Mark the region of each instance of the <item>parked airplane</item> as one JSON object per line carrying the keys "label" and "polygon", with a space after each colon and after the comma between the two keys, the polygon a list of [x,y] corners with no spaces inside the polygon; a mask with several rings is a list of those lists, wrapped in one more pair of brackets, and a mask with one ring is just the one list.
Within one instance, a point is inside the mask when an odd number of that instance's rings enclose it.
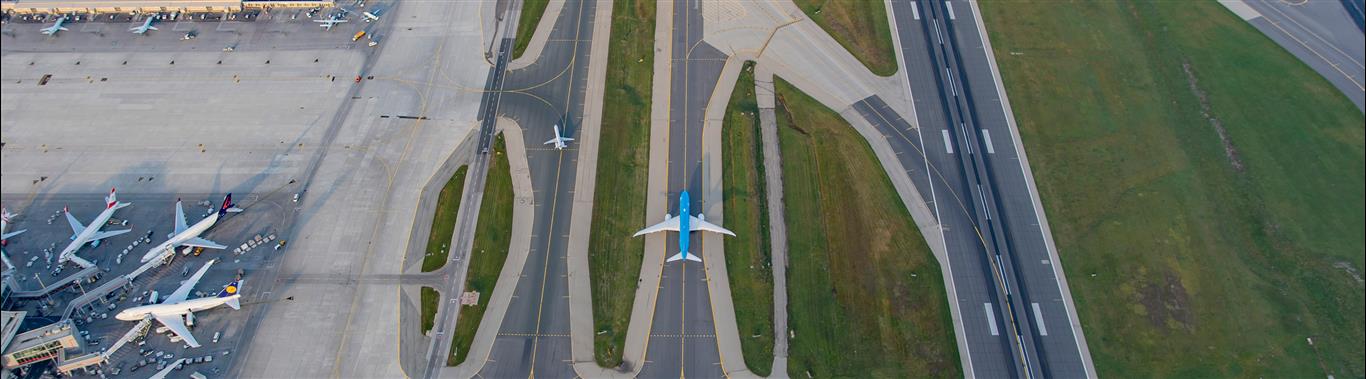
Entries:
{"label": "parked airplane", "polygon": [[205,231],[216,224],[233,206],[230,192],[225,198],[217,212],[211,214],[192,226],[188,226],[182,204],[178,199],[176,206],[176,216],[174,229],[168,240],[150,250],[142,257],[141,262],[145,263],[162,256],[166,253],[182,246],[191,246],[215,249],[225,249],[227,246],[199,237]]}
{"label": "parked airplane", "polygon": [[0,208],[0,245],[4,245],[9,238],[13,237],[26,232],[26,229],[11,232],[7,232],[10,223],[13,221],[13,217],[18,215],[11,213],[6,209]]}
{"label": "parked airplane", "polygon": [[546,145],[553,144],[556,150],[562,150],[567,147],[566,141],[573,141],[573,138],[566,137],[562,137],[561,134],[560,129],[558,124],[555,124],[554,127],[555,137],[545,142]]}
{"label": "parked airplane", "polygon": [[690,233],[694,230],[708,231],[733,236],[734,233],[720,226],[706,222],[703,213],[696,216],[690,216],[690,197],[687,191],[683,191],[680,196],[680,215],[676,217],[667,214],[663,222],[646,228],[638,232],[633,236],[637,236],[664,231],[679,231],[679,253],[667,259],[667,263],[682,260],[689,260],[697,262],[702,260],[695,255],[689,255],[689,247]]}
{"label": "parked airplane", "polygon": [[368,11],[362,12],[362,16],[366,19],[366,22],[379,21],[382,13],[379,9],[374,11]]}
{"label": "parked airplane", "polygon": [[332,15],[329,19],[319,20],[313,20],[313,21],[321,24],[319,26],[326,30],[330,31],[331,28],[337,24],[342,23],[349,22],[340,15]]}
{"label": "parked airplane", "polygon": [[47,35],[55,35],[57,32],[69,30],[68,28],[62,26],[65,21],[67,20],[67,16],[63,16],[57,19],[53,25],[46,28],[41,29],[42,34]]}
{"label": "parked airplane", "polygon": [[130,28],[129,30],[135,34],[144,34],[150,30],[159,30],[159,29],[151,25],[156,17],[147,17],[142,25]]}
{"label": "parked airplane", "polygon": [[131,229],[112,231],[99,231],[118,209],[131,205],[131,203],[121,203],[117,201],[116,190],[112,189],[106,199],[106,209],[99,214],[89,225],[82,225],[68,210],[64,208],[65,215],[73,231],[72,242],[59,254],[58,263],[63,263],[72,259],[75,255],[76,251],[89,242],[93,246],[97,246],[100,240],[129,232]]}
{"label": "parked airplane", "polygon": [[159,304],[146,305],[127,309],[117,314],[116,319],[126,321],[140,321],[147,318],[153,318],[173,332],[182,339],[191,347],[201,347],[186,325],[193,324],[194,312],[210,309],[225,304],[236,310],[240,308],[240,288],[241,280],[235,280],[227,285],[214,296],[187,300],[194,287],[206,272],[216,262],[212,260],[207,263],[189,279],[182,283],[180,287]]}

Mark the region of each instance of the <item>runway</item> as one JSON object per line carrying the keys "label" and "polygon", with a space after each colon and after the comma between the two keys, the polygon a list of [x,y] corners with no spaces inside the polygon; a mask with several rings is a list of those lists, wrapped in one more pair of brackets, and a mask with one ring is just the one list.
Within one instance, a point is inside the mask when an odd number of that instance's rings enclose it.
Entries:
{"label": "runway", "polygon": [[1258,0],[1244,0],[1245,4],[1259,14],[1235,12],[1250,24],[1312,68],[1342,92],[1361,110],[1366,108],[1366,79],[1363,75],[1366,59],[1366,37],[1362,31],[1360,0],[1291,2]]}
{"label": "runway", "polygon": [[[667,205],[669,214],[679,215],[679,194],[686,189],[692,196],[691,210],[703,209],[706,202],[720,199],[703,199],[703,161],[708,158],[702,144],[704,112],[727,56],[703,41],[702,14],[696,1],[672,2],[674,9],[670,78],[671,82]],[[647,344],[645,362],[639,377],[723,377],[704,264],[724,264],[724,262],[680,262],[665,263],[659,283]],[[645,254],[674,255],[680,250],[676,234],[669,233],[665,252],[649,251]],[[693,235],[690,254],[702,255],[702,249],[706,248],[700,235]]]}
{"label": "runway", "polygon": [[942,225],[951,279],[958,293],[950,294],[951,301],[956,301],[967,344],[959,352],[968,356],[967,375],[979,377],[1093,377],[1082,340],[1076,336],[1070,302],[1058,279],[1062,270],[1054,264],[1018,151],[979,32],[969,3],[965,1],[923,1],[893,0],[895,32],[900,38],[917,118],[913,123],[902,119],[876,95],[855,103],[854,108],[886,137]]}

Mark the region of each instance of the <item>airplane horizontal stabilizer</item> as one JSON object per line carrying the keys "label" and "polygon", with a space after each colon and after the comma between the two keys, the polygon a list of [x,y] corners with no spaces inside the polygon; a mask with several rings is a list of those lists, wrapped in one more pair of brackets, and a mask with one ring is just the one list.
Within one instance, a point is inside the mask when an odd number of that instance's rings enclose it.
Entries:
{"label": "airplane horizontal stabilizer", "polygon": [[679,253],[667,259],[666,262],[672,262],[685,259],[691,261],[697,262],[701,262],[701,259],[697,255],[689,254],[685,255],[684,253]]}

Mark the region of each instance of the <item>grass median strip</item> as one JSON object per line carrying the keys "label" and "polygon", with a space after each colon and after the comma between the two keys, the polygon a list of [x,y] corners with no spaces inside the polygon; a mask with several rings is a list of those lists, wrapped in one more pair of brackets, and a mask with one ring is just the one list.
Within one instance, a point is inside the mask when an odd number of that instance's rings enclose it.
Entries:
{"label": "grass median strip", "polygon": [[631,237],[644,224],[646,182],[648,173],[651,83],[653,71],[653,39],[640,36],[654,36],[656,2],[651,0],[622,0],[613,2],[612,25],[600,139],[589,252],[595,335],[594,348],[598,365],[615,368],[621,364],[624,341],[638,280],[643,251],[643,239]]}
{"label": "grass median strip", "polygon": [[434,319],[438,304],[439,298],[439,293],[435,288],[423,286],[420,291],[421,328],[424,335],[431,330],[434,324]]}
{"label": "grass median strip", "polygon": [[890,23],[884,2],[867,0],[794,0],[797,6],[875,74],[882,76],[889,76],[896,73],[898,66],[892,40]]}
{"label": "grass median strip", "polygon": [[515,41],[513,47],[513,59],[519,58],[525,51],[539,23],[545,12],[550,0],[523,0],[522,5],[522,12],[519,18]]}
{"label": "grass median strip", "polygon": [[840,116],[782,80],[777,80],[779,136],[783,160],[784,196],[789,245],[788,292],[791,329],[788,375],[792,377],[955,377],[962,376],[943,282],[938,264],[867,142]]}
{"label": "grass median strip", "polygon": [[725,195],[724,209],[726,224],[737,236],[725,240],[725,257],[744,359],[749,370],[760,376],[768,376],[772,370],[774,338],[773,319],[773,280],[771,266],[767,208],[757,103],[752,61],[744,66],[727,108],[722,130],[724,191]]}
{"label": "grass median strip", "polygon": [[452,238],[463,193],[467,167],[462,165],[444,185],[438,197],[436,208],[428,241],[422,264],[422,272],[428,272],[438,270],[446,263],[449,251],[449,244]]}
{"label": "grass median strip", "polygon": [[453,332],[451,354],[446,362],[449,367],[463,363],[485,312],[497,281],[507,257],[511,242],[512,214],[514,193],[504,138],[501,134],[495,139],[494,154],[490,159],[487,179],[474,238],[469,258],[465,290],[479,292],[478,305],[461,306],[456,327]]}
{"label": "grass median strip", "polygon": [[1104,1],[1059,5],[1048,2],[981,2],[982,11],[1039,188],[1099,376],[1104,377],[1366,377],[1363,316],[1366,312],[1366,295],[1362,291],[1365,162],[1362,114],[1325,79],[1216,2]]}

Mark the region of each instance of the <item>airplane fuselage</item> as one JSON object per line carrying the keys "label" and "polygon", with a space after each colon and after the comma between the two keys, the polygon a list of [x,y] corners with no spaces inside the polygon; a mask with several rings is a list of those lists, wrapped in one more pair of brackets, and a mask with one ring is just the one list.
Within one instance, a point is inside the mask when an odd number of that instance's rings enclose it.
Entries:
{"label": "airplane fuselage", "polygon": [[191,226],[184,231],[171,237],[166,241],[151,250],[145,254],[141,261],[145,263],[155,258],[163,252],[167,250],[171,250],[181,246],[188,240],[198,237],[209,228],[216,224],[221,215],[217,212],[214,213]]}
{"label": "airplane fuselage", "polygon": [[138,321],[148,316],[163,315],[183,315],[191,313],[214,308],[240,298],[240,294],[226,297],[210,297],[187,300],[179,303],[171,304],[158,304],[146,305],[127,309],[115,315],[116,319],[124,321]]}
{"label": "airplane fuselage", "polygon": [[100,230],[108,221],[119,207],[116,206],[105,209],[80,232],[74,236],[68,246],[59,254],[58,263],[63,263],[69,260],[72,255],[83,246],[90,241],[90,238],[100,231]]}
{"label": "airplane fuselage", "polygon": [[680,252],[685,259],[689,255],[689,250],[691,226],[690,197],[686,190],[680,194],[679,217],[679,240]]}

